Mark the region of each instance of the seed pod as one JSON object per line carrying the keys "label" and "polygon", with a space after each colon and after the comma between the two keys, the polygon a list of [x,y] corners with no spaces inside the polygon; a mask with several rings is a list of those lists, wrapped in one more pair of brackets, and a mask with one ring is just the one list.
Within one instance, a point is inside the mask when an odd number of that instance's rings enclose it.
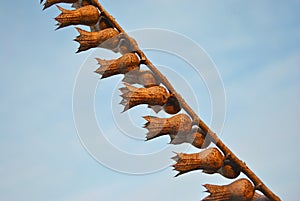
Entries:
{"label": "seed pod", "polygon": [[251,201],[253,197],[254,193],[254,187],[250,181],[246,179],[240,179],[235,181],[230,184],[222,186],[208,184],[204,185],[210,195],[203,199],[203,201]]}
{"label": "seed pod", "polygon": [[126,74],[125,74],[124,78],[122,81],[127,83],[130,84],[138,84],[143,86],[147,88],[147,87],[158,86],[159,84],[159,83],[152,72],[149,70],[135,70],[130,72]]}
{"label": "seed pod", "polygon": [[193,128],[190,134],[184,134],[170,135],[171,139],[170,145],[171,144],[177,145],[180,144],[185,143],[189,143],[198,148],[201,149],[207,148],[210,144],[211,142],[208,137],[207,139],[200,128]]}
{"label": "seed pod", "polygon": [[187,154],[181,153],[171,159],[174,159],[177,163],[173,165],[174,169],[179,172],[176,176],[195,170],[200,170],[212,172],[214,171],[215,172],[222,167],[224,159],[224,157],[222,153],[216,148],[209,148],[199,153],[189,154]]}
{"label": "seed pod", "polygon": [[189,134],[191,130],[192,125],[192,121],[191,120],[187,115],[183,114],[179,114],[169,118],[161,118],[150,116],[148,116],[142,117],[147,121],[144,126],[148,131],[146,138],[148,140],[164,135],[182,135]]}
{"label": "seed pod", "polygon": [[180,103],[179,102],[177,98],[172,94],[168,99],[167,103],[163,106],[165,112],[167,112],[169,114],[174,114],[178,113],[181,109]]}
{"label": "seed pod", "polygon": [[[50,7],[55,4],[62,3],[75,3],[79,0],[46,0],[45,4],[44,2],[44,6],[43,10],[44,10]],[[41,4],[43,1],[44,0],[41,0]]]}
{"label": "seed pod", "polygon": [[201,128],[196,128],[194,132],[193,131],[193,136],[194,140],[192,141],[192,145],[200,149],[202,149],[206,148],[211,144],[211,140],[209,136],[208,137]]}
{"label": "seed pod", "polygon": [[96,59],[100,65],[100,66],[95,72],[102,75],[101,79],[109,77],[115,75],[120,74],[124,74],[136,69],[139,69],[139,66],[140,62],[138,57],[133,53],[128,53],[115,60],[103,60],[99,58],[96,58]]}
{"label": "seed pod", "polygon": [[111,50],[113,50],[117,47],[119,39],[117,37],[119,33],[118,31],[112,28],[107,29],[99,31],[100,32],[90,32],[83,30],[79,28],[76,28],[80,35],[75,38],[74,40],[80,43],[80,47],[78,49],[77,53],[83,51],[87,50],[91,48],[99,47],[104,48]]}
{"label": "seed pod", "polygon": [[95,6],[89,5],[77,9],[75,10],[66,10],[59,6],[57,6],[58,8],[62,13],[54,19],[57,21],[58,21],[58,29],[68,26],[73,25],[85,25],[90,26],[95,25],[98,21],[100,17],[100,14],[98,10]]}
{"label": "seed pod", "polygon": [[250,201],[271,201],[269,198],[264,195],[258,194],[260,193],[255,192],[252,200]]}
{"label": "seed pod", "polygon": [[228,160],[225,160],[222,166],[219,170],[215,171],[209,171],[204,170],[203,172],[209,174],[219,173],[220,174],[226,178],[232,179],[237,178],[240,174],[241,171],[239,166],[237,166],[234,162],[227,159]]}
{"label": "seed pod", "polygon": [[233,179],[239,176],[241,171],[239,166],[237,165],[232,161],[227,159],[228,160],[225,160],[223,165],[218,171],[218,173],[227,178],[232,179]]}
{"label": "seed pod", "polygon": [[165,104],[169,96],[169,94],[165,88],[161,86],[155,86],[147,88],[137,88],[132,86],[126,83],[124,88],[119,88],[122,93],[121,97],[124,99],[120,103],[125,106],[124,111],[125,111],[133,107],[141,104],[156,105],[161,105]]}

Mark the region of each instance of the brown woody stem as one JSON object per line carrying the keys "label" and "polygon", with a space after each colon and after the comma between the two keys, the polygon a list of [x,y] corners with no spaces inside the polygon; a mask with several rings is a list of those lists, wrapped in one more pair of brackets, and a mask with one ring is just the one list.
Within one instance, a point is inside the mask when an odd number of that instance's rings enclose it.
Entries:
{"label": "brown woody stem", "polygon": [[128,35],[118,23],[113,16],[110,15],[97,0],[92,0],[93,4],[98,8],[105,17],[107,17],[119,32],[123,34],[132,44],[135,48],[135,49],[141,60],[157,77],[166,88],[177,98],[181,105],[184,110],[189,114],[193,121],[194,125],[197,125],[205,132],[221,151],[240,167],[242,172],[255,184],[256,190],[260,191],[272,201],[280,201],[280,198],[273,193],[244,162],[237,157],[219,138],[199,117],[193,110],[186,102],[183,98],[174,88],[168,80],[151,62],[140,49],[133,39],[128,36]]}

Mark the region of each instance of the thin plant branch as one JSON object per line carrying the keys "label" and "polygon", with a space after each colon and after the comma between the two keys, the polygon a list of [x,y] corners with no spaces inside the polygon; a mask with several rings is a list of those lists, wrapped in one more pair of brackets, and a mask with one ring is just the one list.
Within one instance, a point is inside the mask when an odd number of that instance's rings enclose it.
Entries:
{"label": "thin plant branch", "polygon": [[230,159],[239,166],[242,172],[252,181],[255,186],[255,189],[260,191],[272,201],[280,201],[280,198],[271,191],[253,171],[228,148],[220,139],[200,118],[187,103],[181,95],[179,94],[168,80],[155,66],[146,56],[143,52],[138,46],[136,42],[130,37],[128,35],[118,23],[113,16],[111,16],[97,0],[92,0],[92,2],[109,21],[113,24],[115,28],[127,38],[131,43],[135,49],[140,58],[142,63],[146,65],[156,76],[161,82],[178,100],[182,107],[191,117],[193,121],[193,124],[199,126],[208,136],[215,145],[223,152],[226,157]]}
{"label": "thin plant branch", "polygon": [[[179,94],[168,80],[147,57],[139,47],[136,41],[128,35],[118,23],[113,16],[111,16],[97,0],[47,0],[44,5],[44,9],[58,3],[72,3],[76,10],[70,11],[57,6],[63,12],[56,19],[59,23],[58,29],[70,25],[87,25],[93,30],[93,25],[98,22],[100,15],[106,18],[108,23],[105,29],[98,32],[90,32],[77,28],[80,35],[74,40],[80,43],[80,47],[78,52],[87,50],[96,47],[108,48],[114,51],[113,47],[115,48],[120,41],[114,40],[107,44],[99,45],[110,38],[117,36],[121,39],[125,39],[131,48],[131,53],[125,53],[120,59],[110,61],[106,60],[98,59],[98,63],[102,66],[94,72],[102,74],[102,78],[108,77],[119,73],[124,74],[137,69],[135,73],[139,72],[139,65],[144,64],[149,68],[148,75],[156,77],[149,82],[143,84],[150,86],[145,88],[136,88],[128,84],[123,88],[121,88],[123,100],[121,102],[125,107],[124,111],[140,104],[148,104],[148,106],[165,105],[171,100],[176,100],[181,107],[189,116],[182,114],[178,114],[168,119],[164,119],[148,116],[144,117],[148,122],[144,125],[148,130],[147,138],[148,140],[164,134],[169,134],[174,144],[184,141],[190,143],[190,139],[182,136],[176,140],[174,136],[189,133],[192,125],[198,127],[208,139],[208,143],[213,142],[223,153],[223,154],[216,148],[210,148],[198,154],[178,154],[173,159],[178,163],[173,166],[181,174],[198,169],[202,169],[204,173],[213,173],[217,172],[228,178],[236,178],[241,171],[251,180],[254,186],[246,179],[239,179],[229,185],[221,186],[212,185],[208,184],[204,186],[211,195],[203,199],[206,200],[238,200],[255,200],[263,196],[253,191],[257,190],[262,192],[269,200],[276,201],[280,201],[280,198],[273,193],[244,162],[237,157],[201,119],[187,103],[181,95]],[[197,143],[191,143],[199,148],[206,148],[208,144],[202,146],[204,142],[203,136],[196,130],[193,135],[200,136]],[[175,114],[180,111],[180,107],[163,108],[170,114]],[[154,85],[160,82],[164,87]],[[174,103],[170,106],[177,106]]]}

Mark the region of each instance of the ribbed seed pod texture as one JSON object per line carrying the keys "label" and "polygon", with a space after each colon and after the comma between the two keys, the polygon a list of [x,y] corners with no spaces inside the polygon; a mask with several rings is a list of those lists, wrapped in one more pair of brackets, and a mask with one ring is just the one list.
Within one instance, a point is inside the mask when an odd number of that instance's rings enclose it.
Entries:
{"label": "ribbed seed pod texture", "polygon": [[79,28],[76,28],[80,35],[76,37],[75,41],[79,42],[80,43],[80,47],[79,47],[77,52],[79,52],[87,50],[91,48],[99,47],[104,48],[111,50],[113,50],[117,47],[119,42],[119,38],[117,37],[119,33],[118,31],[112,28],[105,29],[97,32],[90,32],[83,30]]}
{"label": "ribbed seed pod texture", "polygon": [[128,53],[115,60],[105,60],[98,58],[96,58],[96,59],[100,65],[100,66],[95,72],[101,75],[102,75],[101,79],[104,78],[119,74],[125,74],[131,71],[139,69],[140,60],[139,59],[134,53]]}
{"label": "ribbed seed pod texture", "polygon": [[174,169],[175,170],[179,172],[176,176],[195,170],[201,170],[211,172],[217,172],[217,170],[221,168],[223,164],[224,158],[223,154],[216,148],[208,148],[201,152],[192,154],[186,154],[182,153],[178,154],[175,157],[171,158],[177,162],[173,165]]}
{"label": "ribbed seed pod texture", "polygon": [[164,87],[160,86],[155,86],[147,88],[137,88],[132,86],[128,84],[125,84],[125,87],[119,89],[122,93],[121,97],[123,98],[120,104],[124,105],[125,106],[124,111],[125,111],[135,106],[143,104],[154,105],[164,105],[167,100],[169,96],[168,92]]}
{"label": "ribbed seed pod texture", "polygon": [[95,25],[98,21],[100,17],[100,14],[98,10],[95,6],[89,5],[77,9],[75,10],[66,10],[59,6],[57,6],[58,8],[62,13],[54,19],[58,22],[58,27],[57,29],[72,25],[85,25],[90,26]]}
{"label": "ribbed seed pod texture", "polygon": [[145,127],[148,131],[146,138],[148,140],[164,135],[174,135],[172,136],[179,135],[177,134],[182,135],[189,134],[191,130],[192,124],[191,118],[184,114],[179,114],[169,118],[160,118],[151,116],[147,116],[143,117],[147,122],[146,121]]}
{"label": "ribbed seed pod texture", "polygon": [[210,195],[203,199],[203,201],[251,201],[254,195],[254,187],[250,181],[246,179],[240,179],[235,181],[230,184],[222,186],[208,184],[204,185]]}

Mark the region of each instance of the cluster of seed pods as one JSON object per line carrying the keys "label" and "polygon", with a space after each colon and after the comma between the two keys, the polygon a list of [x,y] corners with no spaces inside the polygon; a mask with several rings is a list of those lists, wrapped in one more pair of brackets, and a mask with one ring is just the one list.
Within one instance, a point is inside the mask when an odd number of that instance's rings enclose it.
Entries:
{"label": "cluster of seed pods", "polygon": [[[77,52],[85,51],[97,47],[105,48],[121,54],[122,56],[113,60],[105,60],[101,58],[97,58],[99,67],[95,72],[101,75],[101,79],[107,78],[117,75],[123,75],[124,87],[120,88],[122,100],[120,103],[124,106],[124,111],[143,104],[157,112],[162,110],[167,113],[173,115],[169,118],[160,118],[153,116],[143,116],[146,121],[145,128],[149,131],[146,135],[146,140],[150,140],[165,135],[170,136],[170,143],[175,145],[184,143],[188,143],[199,149],[204,149],[200,152],[191,154],[178,153],[172,159],[176,162],[173,166],[178,173],[176,176],[198,170],[208,174],[219,174],[226,178],[233,179],[237,178],[240,174],[241,170],[235,163],[228,158],[217,148],[208,148],[211,142],[204,132],[198,127],[193,126],[192,119],[187,114],[183,113],[179,102],[175,95],[170,92],[159,80],[151,70],[140,70],[141,61],[132,44],[133,43],[115,28],[112,22],[108,20],[92,2],[88,0],[47,0],[44,4],[44,9],[59,3],[68,3],[73,5],[74,10],[67,10],[57,6],[61,13],[55,19],[58,23],[57,29],[73,25],[85,25],[89,27],[90,31],[85,30],[80,28],[76,28],[79,33],[75,40],[80,44]],[[204,185],[210,195],[202,200],[207,201],[249,201],[253,200],[258,201],[268,200],[268,198],[255,192],[255,188],[251,182],[247,179],[238,179],[230,184],[222,186],[208,184]]]}

